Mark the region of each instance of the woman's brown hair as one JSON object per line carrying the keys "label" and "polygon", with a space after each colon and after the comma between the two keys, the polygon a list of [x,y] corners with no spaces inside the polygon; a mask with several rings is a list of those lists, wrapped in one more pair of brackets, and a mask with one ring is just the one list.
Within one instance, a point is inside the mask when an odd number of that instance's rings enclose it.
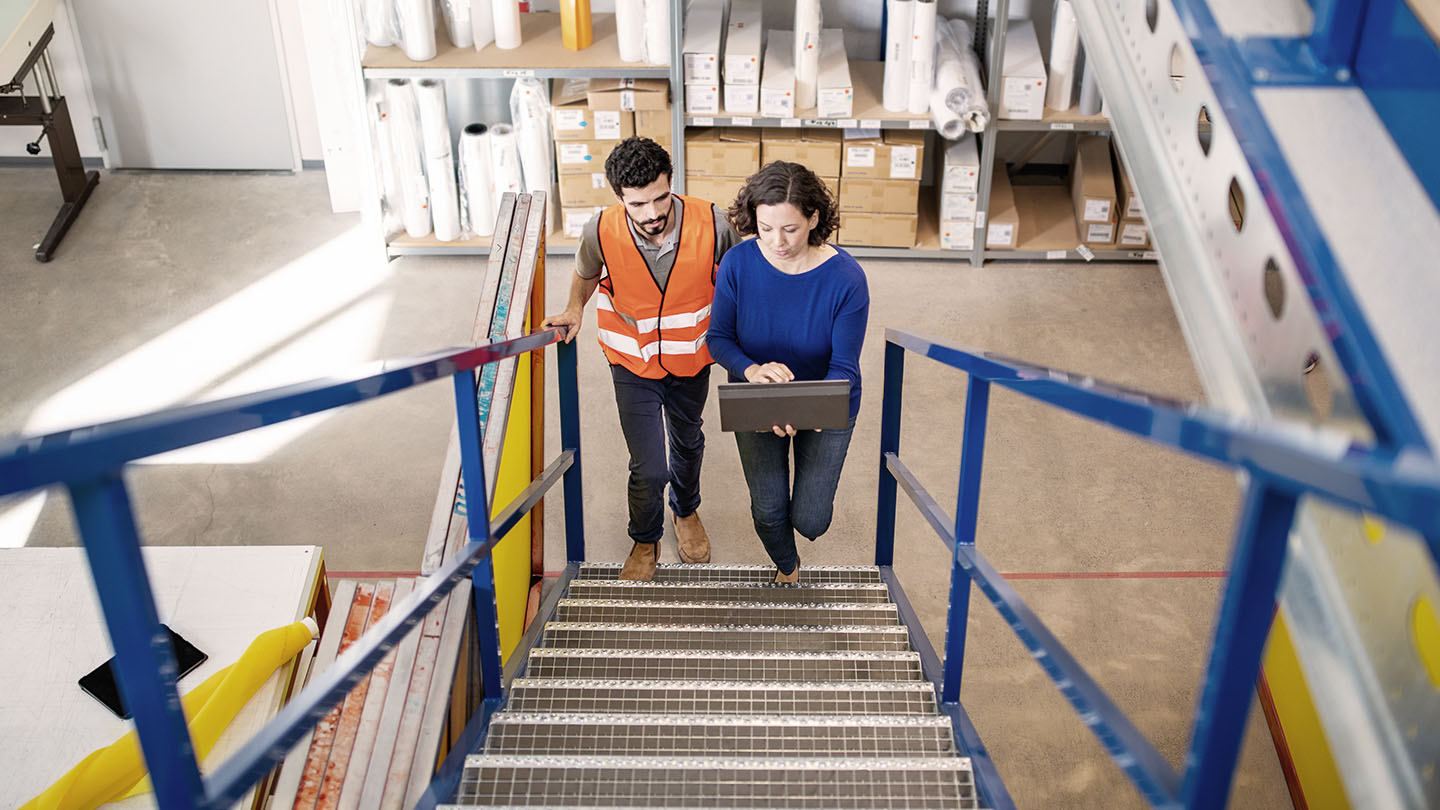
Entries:
{"label": "woman's brown hair", "polygon": [[808,243],[812,246],[820,246],[838,229],[839,219],[836,202],[822,181],[807,167],[793,162],[773,161],[749,177],[727,212],[730,224],[740,235],[756,235],[755,208],[760,205],[793,204],[807,220],[812,215],[818,214],[818,222],[809,232]]}

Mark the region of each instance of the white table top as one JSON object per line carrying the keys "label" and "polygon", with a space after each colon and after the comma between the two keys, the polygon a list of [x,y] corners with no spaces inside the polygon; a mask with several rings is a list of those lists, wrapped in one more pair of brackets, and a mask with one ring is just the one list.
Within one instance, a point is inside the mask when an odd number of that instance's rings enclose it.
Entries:
{"label": "white table top", "polygon": [[0,0],[0,72],[0,84],[8,83],[32,50],[34,44],[53,21],[57,0]]}
{"label": "white table top", "polygon": [[[39,793],[90,752],[114,741],[131,729],[130,721],[122,721],[76,685],[77,679],[113,655],[83,551],[77,548],[0,549],[0,694],[0,786],[0,807],[15,807]],[[271,546],[267,547],[150,547],[143,550],[161,620],[209,655],[209,660],[179,683],[182,694],[236,660],[257,634],[302,618],[307,611],[321,563],[318,546]],[[281,667],[242,710],[207,759],[210,771],[249,739],[278,709],[289,672]],[[108,807],[155,807],[152,793]]]}

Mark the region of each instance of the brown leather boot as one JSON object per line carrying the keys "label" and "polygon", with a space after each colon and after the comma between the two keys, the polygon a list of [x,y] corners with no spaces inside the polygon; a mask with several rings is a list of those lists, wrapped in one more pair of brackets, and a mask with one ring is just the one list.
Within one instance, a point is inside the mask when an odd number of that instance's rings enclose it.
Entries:
{"label": "brown leather boot", "polygon": [[775,583],[788,584],[797,584],[800,576],[800,566],[797,564],[795,568],[789,574],[781,573],[777,567],[777,573],[775,579]]}
{"label": "brown leather boot", "polygon": [[708,563],[710,559],[710,541],[697,512],[685,517],[675,517],[674,526],[677,538],[677,549],[680,560],[685,564]]}
{"label": "brown leather boot", "polygon": [[636,542],[626,560],[619,575],[618,580],[629,580],[648,581],[652,580],[656,571],[658,543],[642,543]]}

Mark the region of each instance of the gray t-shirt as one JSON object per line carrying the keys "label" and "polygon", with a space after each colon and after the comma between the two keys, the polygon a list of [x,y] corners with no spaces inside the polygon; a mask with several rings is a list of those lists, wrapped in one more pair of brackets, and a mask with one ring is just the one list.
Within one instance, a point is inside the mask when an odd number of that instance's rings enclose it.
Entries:
{"label": "gray t-shirt", "polygon": [[[627,226],[658,287],[663,290],[673,267],[684,214],[684,205],[674,198],[675,225],[662,244],[656,245],[637,231],[633,222],[626,217]],[[600,247],[598,231],[600,216],[597,212],[584,226],[576,257],[576,272],[581,278],[592,279],[600,275],[604,262]],[[722,210],[716,206],[712,206],[715,222],[715,260],[717,264],[726,251],[743,239],[732,229]]]}

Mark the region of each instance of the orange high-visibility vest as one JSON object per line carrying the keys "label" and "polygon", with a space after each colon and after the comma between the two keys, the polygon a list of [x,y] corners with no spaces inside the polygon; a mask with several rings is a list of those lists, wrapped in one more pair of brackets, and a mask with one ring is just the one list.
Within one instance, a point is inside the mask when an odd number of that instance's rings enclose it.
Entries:
{"label": "orange high-visibility vest", "polygon": [[644,378],[657,379],[670,375],[690,377],[699,373],[713,362],[705,343],[714,293],[716,236],[712,203],[675,195],[684,208],[674,265],[663,291],[656,283],[635,241],[620,204],[603,210],[597,229],[605,269],[598,287],[598,317],[599,341],[608,361]]}

